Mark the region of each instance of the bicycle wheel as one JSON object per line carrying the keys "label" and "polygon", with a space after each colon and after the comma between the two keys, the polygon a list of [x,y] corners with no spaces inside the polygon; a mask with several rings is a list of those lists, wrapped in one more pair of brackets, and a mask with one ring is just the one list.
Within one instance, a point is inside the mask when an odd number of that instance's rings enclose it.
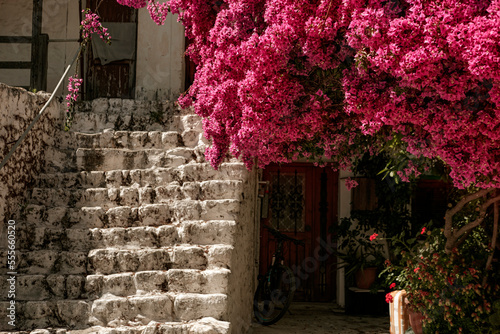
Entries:
{"label": "bicycle wheel", "polygon": [[296,287],[295,278],[292,271],[287,267],[283,265],[278,265],[272,267],[260,281],[254,296],[254,315],[257,321],[263,325],[272,325],[282,318],[288,309],[293,298]]}

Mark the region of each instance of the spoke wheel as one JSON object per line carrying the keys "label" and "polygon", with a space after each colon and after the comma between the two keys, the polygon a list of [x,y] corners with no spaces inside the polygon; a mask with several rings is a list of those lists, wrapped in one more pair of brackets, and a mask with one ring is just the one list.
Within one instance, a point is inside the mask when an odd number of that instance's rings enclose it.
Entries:
{"label": "spoke wheel", "polygon": [[292,271],[288,267],[281,265],[272,267],[260,281],[254,297],[254,314],[257,321],[263,325],[272,325],[282,318],[288,309],[292,300],[296,288],[295,279]]}

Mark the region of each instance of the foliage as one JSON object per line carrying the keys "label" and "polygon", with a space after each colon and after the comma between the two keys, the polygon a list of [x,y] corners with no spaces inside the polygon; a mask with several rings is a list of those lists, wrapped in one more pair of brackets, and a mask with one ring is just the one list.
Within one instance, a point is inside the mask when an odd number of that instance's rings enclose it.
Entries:
{"label": "foliage", "polygon": [[[445,252],[443,231],[439,229],[429,230],[423,229],[416,238],[407,239],[405,235],[395,238],[394,243],[397,247],[396,252],[401,251],[401,257],[399,262],[389,263],[383,274],[386,278],[386,282],[393,288],[406,290],[411,308],[422,313],[424,317],[424,333],[485,333],[489,327],[488,320],[492,310],[492,302],[500,296],[500,289],[498,285],[498,270],[484,271],[486,260],[491,251],[486,245],[488,241],[484,237],[483,233],[474,233],[458,248],[453,249],[451,253]],[[486,284],[482,284],[484,276],[487,277]]]}
{"label": "foliage", "polygon": [[500,299],[499,299],[494,302],[493,303],[493,311],[494,311],[489,318],[489,323],[490,321],[491,328],[490,332],[496,334],[496,333],[500,333]]}
{"label": "foliage", "polygon": [[[370,226],[363,223],[355,223],[352,218],[342,218],[337,231],[337,237],[341,240],[335,255],[342,260],[344,264],[340,266],[346,268],[345,274],[348,279],[360,270],[371,267],[383,268],[385,257],[383,251],[383,244],[370,241],[375,237]],[[354,230],[351,226],[355,226]]]}

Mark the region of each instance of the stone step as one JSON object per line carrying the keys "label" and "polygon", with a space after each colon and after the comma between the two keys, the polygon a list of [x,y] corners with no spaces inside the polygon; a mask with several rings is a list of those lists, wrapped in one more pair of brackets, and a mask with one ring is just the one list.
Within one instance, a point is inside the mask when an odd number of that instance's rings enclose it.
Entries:
{"label": "stone step", "polygon": [[227,295],[223,294],[185,294],[166,293],[160,294],[141,296],[121,297],[110,295],[106,295],[102,298],[94,301],[92,305],[91,314],[91,324],[98,326],[104,326],[109,327],[146,325],[152,321],[162,322],[179,321],[189,321],[209,317],[217,319],[221,319],[226,311],[227,305]]}
{"label": "stone step", "polygon": [[[89,327],[89,318],[91,307],[91,303],[86,300],[52,300],[48,301],[18,301],[15,305],[15,313],[16,325],[15,329],[20,330],[30,330],[38,328],[62,328],[81,329]],[[0,301],[0,318],[7,319],[8,314],[9,301]],[[11,334],[13,328],[5,321],[0,321],[0,330],[8,330]]]}
{"label": "stone step", "polygon": [[107,130],[97,133],[67,132],[59,133],[60,140],[55,143],[55,147],[62,149],[93,148],[114,148],[137,149],[148,149],[153,148],[166,150],[184,146],[181,135],[175,131],[169,131],[165,132],[157,131],[119,131]]}
{"label": "stone step", "polygon": [[112,149],[108,148],[94,149],[78,148],[76,152],[76,168],[80,171],[90,171],[94,170],[105,171],[129,169],[145,169],[155,167],[177,167],[191,161],[200,162],[204,162],[204,156],[202,152],[192,148],[184,147],[180,147],[168,150],[152,149],[131,150],[125,149]]}
{"label": "stone step", "polygon": [[120,206],[107,209],[100,207],[83,207],[78,209],[65,207],[56,207],[50,208],[38,205],[28,205],[25,211],[25,220],[28,225],[44,227],[59,228],[96,228],[119,227],[158,226],[191,219],[199,219],[198,215],[194,216],[195,212],[190,209],[188,204],[181,206],[186,210],[175,212],[174,210],[175,206],[166,204],[152,204],[139,207]]}
{"label": "stone step", "polygon": [[170,269],[195,269],[200,270],[229,267],[233,248],[228,245],[215,245],[197,246],[184,244],[170,247],[158,248],[125,249],[121,248],[107,248],[91,250],[88,254],[88,271],[90,274],[107,275],[127,272],[169,270]]}
{"label": "stone step", "polygon": [[172,168],[159,167],[148,169],[119,170],[101,171],[84,171],[73,173],[58,173],[40,174],[36,182],[36,186],[42,188],[67,188],[71,187],[84,188],[116,187],[125,186],[133,186],[144,187],[167,184],[177,180],[181,185],[185,182],[221,180],[243,180],[248,172],[243,163],[223,163],[218,170],[214,170],[208,163],[192,163]]}
{"label": "stone step", "polygon": [[9,300],[8,295],[9,291],[15,291],[15,302],[28,301],[59,300],[93,300],[107,294],[124,297],[135,295],[144,295],[156,293],[174,292],[179,293],[226,294],[228,290],[227,282],[231,270],[218,268],[214,270],[181,269],[159,270],[120,273],[108,275],[62,275],[58,274],[44,275],[0,275],[0,302]]}
{"label": "stone step", "polygon": [[[158,248],[137,248],[133,249],[117,248],[93,249],[89,252],[64,251],[52,250],[16,251],[16,272],[20,275],[75,275],[98,274],[108,275],[124,272],[131,272],[155,270],[182,269],[196,269],[201,270],[219,268],[229,268],[232,251],[232,247],[228,245],[211,245],[199,246],[181,244],[173,246]],[[7,259],[7,251],[3,249],[0,253],[3,259]],[[1,260],[1,265],[6,268],[6,260]]]}
{"label": "stone step", "polygon": [[[153,321],[146,325],[132,325],[112,327],[93,326],[84,332],[72,331],[71,334],[86,334],[90,333],[111,334],[140,334],[151,333],[186,334],[227,334],[232,332],[230,322],[217,320],[212,317],[205,317],[198,320],[185,321],[181,322],[165,322],[161,323]],[[65,334],[65,332],[58,333],[55,334]]]}
{"label": "stone step", "polygon": [[[163,247],[172,246],[179,243],[203,245],[224,244],[233,244],[236,227],[236,222],[223,220],[221,221],[185,221],[179,224],[162,225],[158,227],[142,226],[137,227],[89,228],[40,227],[41,224],[18,223],[16,233],[16,250],[23,251],[50,250],[83,252],[104,247],[117,248],[121,247],[126,248]],[[0,240],[0,250],[8,250],[7,236],[1,235]]]}
{"label": "stone step", "polygon": [[212,294],[217,293],[226,294],[228,291],[227,283],[230,272],[228,269],[206,270],[188,269],[169,269],[171,270],[129,272],[107,275],[98,274],[86,276],[86,290],[90,299],[95,299],[108,294],[121,297],[125,297],[135,295],[143,295],[155,293],[175,292],[176,293],[193,293]]}
{"label": "stone step", "polygon": [[119,206],[138,206],[144,204],[163,203],[173,200],[216,200],[231,199],[242,200],[242,181],[226,181],[212,180],[214,181],[196,182],[186,182],[181,186],[177,181],[164,186],[152,187],[135,187],[101,188],[76,189],[66,188],[34,188],[29,199],[30,204],[42,205],[50,207],[61,206],[67,206],[76,208],[88,206],[101,206],[107,208]]}
{"label": "stone step", "polygon": [[58,227],[86,228],[152,226],[159,226],[172,223],[177,223],[188,220],[238,220],[240,201],[231,199],[223,199],[221,200],[166,200],[162,203],[156,204],[145,204],[139,207],[125,206],[116,206],[108,208],[98,206],[77,208],[65,207],[49,207],[30,204],[26,207],[23,217],[27,223],[38,224],[42,227]]}
{"label": "stone step", "polygon": [[75,114],[73,119],[72,128],[83,132],[96,131],[101,131],[105,129],[110,129],[132,131],[145,131],[162,130],[174,128],[177,124],[173,124],[173,115],[180,115],[175,109],[173,103],[169,102],[153,101],[144,101],[123,99],[97,99],[92,101],[83,103]]}

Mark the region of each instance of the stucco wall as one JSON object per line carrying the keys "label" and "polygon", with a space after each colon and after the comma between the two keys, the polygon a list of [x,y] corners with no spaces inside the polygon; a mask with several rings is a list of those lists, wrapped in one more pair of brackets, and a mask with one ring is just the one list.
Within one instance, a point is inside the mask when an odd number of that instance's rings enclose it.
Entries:
{"label": "stucco wall", "polygon": [[[18,207],[19,202],[27,186],[38,172],[44,160],[44,147],[53,140],[56,127],[61,125],[57,121],[60,110],[60,104],[54,100],[22,143],[14,153],[8,162],[0,171],[0,222],[5,222],[13,217],[11,216]],[[13,88],[0,83],[0,142],[1,160],[5,157],[10,149],[28,126],[48,99],[48,94],[34,94],[18,88]]]}
{"label": "stucco wall", "polygon": [[[136,80],[136,99],[147,100],[156,100],[175,99],[184,89],[184,28],[177,20],[177,16],[169,15],[164,26],[158,26],[150,19],[147,7],[139,10]],[[52,92],[64,70],[75,54],[78,48],[79,28],[79,2],[75,0],[43,0],[43,14],[42,33],[49,34],[48,58],[47,91]],[[21,1],[0,0],[0,36],[32,36],[32,1],[25,0]],[[31,61],[31,44],[19,44],[0,44],[0,61]],[[15,86],[29,86],[30,80],[30,69],[0,69],[0,82]],[[66,85],[63,85],[56,94],[61,95],[66,93]],[[75,72],[73,68],[67,76]]]}

